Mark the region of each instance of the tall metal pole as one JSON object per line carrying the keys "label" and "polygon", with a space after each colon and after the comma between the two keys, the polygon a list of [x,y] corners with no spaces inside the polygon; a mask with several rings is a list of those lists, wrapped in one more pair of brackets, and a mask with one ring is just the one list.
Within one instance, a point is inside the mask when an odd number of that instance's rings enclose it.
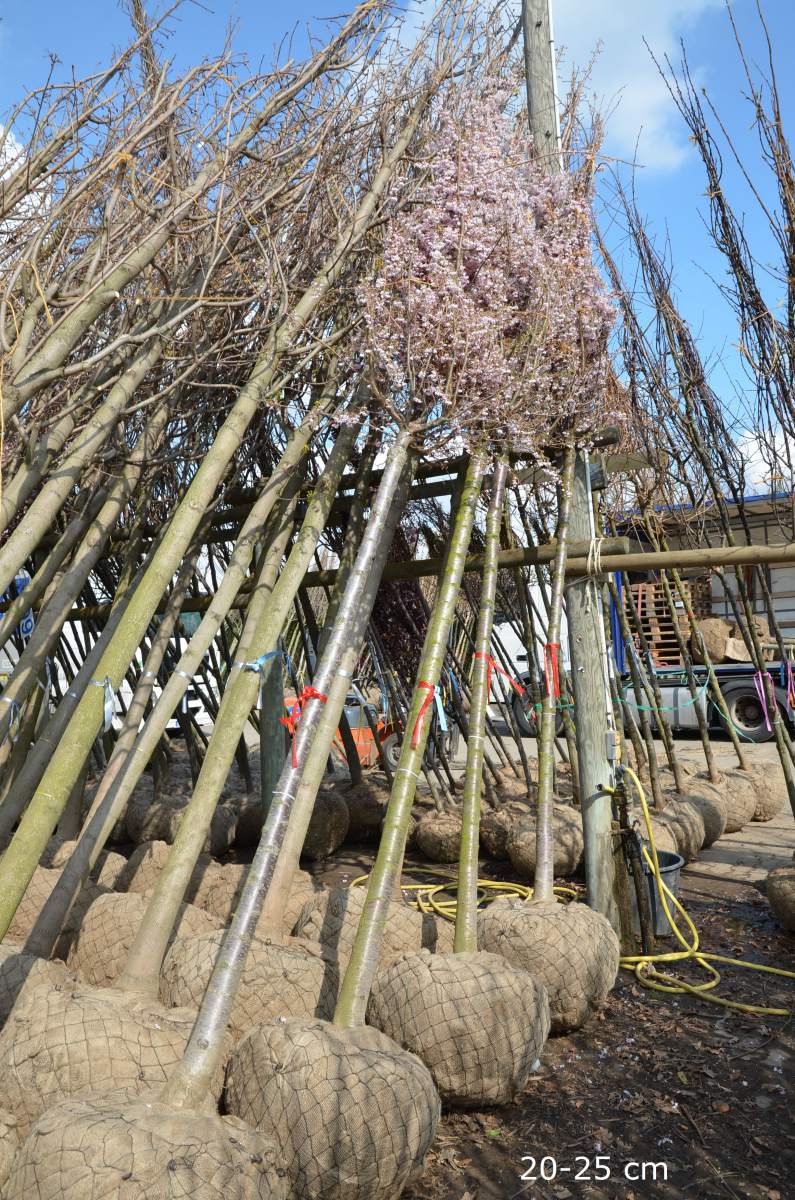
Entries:
{"label": "tall metal pole", "polygon": [[[612,711],[607,694],[600,590],[590,575],[577,576],[567,586],[567,612],[575,707],[575,722],[585,854],[587,897],[589,905],[606,916],[619,933],[619,918],[615,892],[616,878],[611,821],[612,813],[610,794],[604,790],[613,783],[615,735],[611,730]],[[521,0],[529,123],[538,157],[548,172],[563,171],[551,0]],[[594,538],[591,480],[587,454],[577,451],[570,518],[571,541],[590,541]]]}

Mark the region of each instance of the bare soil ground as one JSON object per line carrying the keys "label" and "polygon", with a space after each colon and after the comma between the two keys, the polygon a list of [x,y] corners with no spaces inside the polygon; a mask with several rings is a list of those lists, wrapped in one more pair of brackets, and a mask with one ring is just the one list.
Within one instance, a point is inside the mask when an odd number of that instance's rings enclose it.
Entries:
{"label": "bare soil ground", "polygon": [[[640,1200],[645,1197],[682,1197],[694,1200],[791,1200],[795,1195],[795,1019],[745,1014],[686,996],[665,995],[642,988],[631,972],[623,970],[605,1009],[578,1033],[548,1041],[539,1072],[513,1106],[493,1110],[445,1112],[422,1178],[405,1193],[406,1200],[511,1200],[515,1197]],[[777,926],[764,897],[763,882],[769,868],[790,860],[795,849],[795,824],[789,811],[767,824],[750,823],[741,833],[725,837],[683,872],[680,895],[700,931],[703,949],[795,971],[795,937]],[[772,975],[725,968],[719,995],[762,1006],[795,1007],[795,985]],[[347,881],[368,870],[368,847],[352,847],[338,854],[321,872],[325,881]],[[773,763],[775,751],[766,746],[754,748],[754,758]],[[408,856],[404,873],[416,878],[420,860]],[[506,877],[498,864],[483,863],[483,874]],[[683,977],[699,983],[705,976],[689,968]],[[687,757],[688,745],[676,747]]]}
{"label": "bare soil ground", "polygon": [[[549,1040],[540,1070],[522,1096],[511,1107],[476,1113],[445,1113],[423,1177],[406,1195],[413,1200],[489,1200],[515,1197],[640,1198],[644,1196],[784,1200],[795,1195],[795,1130],[792,1117],[795,1056],[795,1028],[792,1019],[751,1016],[681,996],[672,997],[642,989],[628,971],[623,971],[604,1011],[575,1035]],[[778,930],[761,895],[749,886],[744,897],[699,901],[687,896],[686,904],[710,950],[794,969],[795,938]],[[791,985],[753,972],[727,971],[721,995],[758,1004],[786,1007],[794,999]]]}

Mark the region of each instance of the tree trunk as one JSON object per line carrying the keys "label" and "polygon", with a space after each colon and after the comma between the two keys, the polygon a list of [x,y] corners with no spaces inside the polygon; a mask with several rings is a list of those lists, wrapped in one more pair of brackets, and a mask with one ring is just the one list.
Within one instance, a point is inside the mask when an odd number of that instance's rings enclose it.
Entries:
{"label": "tree trunk", "polygon": [[486,520],[484,555],[485,561],[482,579],[473,669],[464,789],[454,948],[455,952],[475,952],[477,948],[477,889],[479,850],[480,798],[483,773],[486,718],[492,672],[490,660],[493,621],[498,575],[497,555],[500,547],[499,534],[505,500],[505,493],[508,465],[506,459],[499,459],[493,472],[492,493]]}
{"label": "tree trunk", "polygon": [[368,887],[367,898],[334,1015],[334,1022],[347,1028],[363,1023],[368,998],[380,955],[380,947],[390,902],[401,873],[407,829],[430,724],[429,707],[444,663],[449,630],[454,616],[485,465],[485,457],[478,453],[471,460],[450,538],[448,553],[427,632],[402,747],[378,852]]}
{"label": "tree trunk", "polygon": [[[545,903],[553,898],[554,847],[553,842],[553,763],[557,700],[553,684],[557,669],[551,662],[546,664],[547,676],[539,724],[538,743],[538,780],[536,824],[536,867],[533,894],[534,901]],[[547,632],[547,654],[556,655],[559,649],[569,523],[575,460],[574,446],[568,446],[565,451],[561,478],[556,558],[553,570],[549,620]]]}

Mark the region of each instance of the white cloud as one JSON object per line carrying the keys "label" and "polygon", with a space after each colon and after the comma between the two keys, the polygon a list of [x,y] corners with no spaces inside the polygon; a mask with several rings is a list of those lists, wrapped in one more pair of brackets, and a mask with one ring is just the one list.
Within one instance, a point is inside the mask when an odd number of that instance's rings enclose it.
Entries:
{"label": "white cloud", "polygon": [[[667,53],[677,62],[680,41],[704,13],[724,7],[724,0],[582,0],[553,0],[554,35],[558,47],[565,50],[561,86],[571,65],[584,67],[600,42],[602,49],[591,76],[592,91],[603,110],[611,108],[606,151],[620,158],[633,159],[648,169],[674,170],[680,166],[688,150],[686,134],[666,88],[644,44],[644,37],[659,62]],[[700,64],[691,64],[696,72]]]}
{"label": "white cloud", "polygon": [[[602,112],[609,114],[606,151],[617,158],[635,161],[642,167],[660,171],[677,170],[688,152],[687,135],[665,84],[651,58],[649,48],[660,63],[668,54],[676,65],[679,58],[679,42],[707,12],[724,9],[725,0],[552,0],[554,34],[557,48],[565,51],[559,81],[562,92],[572,67],[586,68],[598,47],[602,47],[590,76],[590,90]],[[426,0],[405,0],[399,39],[404,46],[412,46],[434,5]],[[699,62],[690,62],[695,76],[699,78]],[[521,0],[512,0],[518,16]]]}
{"label": "white cloud", "polygon": [[793,468],[795,464],[795,445],[785,432],[779,428],[764,438],[756,431],[746,431],[739,436],[737,443],[739,454],[744,461],[746,494],[764,494],[771,492],[789,491],[793,485]]}

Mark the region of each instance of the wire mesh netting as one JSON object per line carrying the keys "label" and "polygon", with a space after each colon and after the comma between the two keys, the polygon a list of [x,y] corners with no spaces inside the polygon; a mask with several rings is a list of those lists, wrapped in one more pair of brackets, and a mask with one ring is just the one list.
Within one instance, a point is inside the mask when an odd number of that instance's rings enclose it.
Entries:
{"label": "wire mesh netting", "polygon": [[[32,978],[24,987],[0,1037],[0,1091],[4,1106],[17,1117],[24,1134],[40,1114],[63,1099],[95,1091],[125,1086],[140,1091],[165,1083],[182,1056],[195,1020],[195,1010],[174,1009],[109,990],[71,985],[60,987],[39,984]],[[222,1082],[220,1070],[210,1089],[209,1102],[220,1093]]]}
{"label": "wire mesh netting", "polygon": [[502,955],[513,965],[527,971],[546,988],[549,1000],[552,1032],[563,1033],[580,1027],[592,1012],[602,1005],[615,982],[619,964],[619,942],[607,919],[583,904],[529,903],[508,899],[497,899],[479,914],[478,929],[479,943],[483,950]]}
{"label": "wire mesh netting", "polygon": [[[335,889],[315,900],[312,909],[304,911],[295,926],[295,933],[303,938],[319,942],[338,965],[342,975],[348,962],[366,897],[366,888]],[[428,913],[420,913],[404,904],[391,901],[381,944],[380,965],[384,965],[403,952],[425,948],[436,951],[452,950],[453,930],[450,924]]]}
{"label": "wire mesh netting", "polygon": [[529,974],[510,965],[500,955],[485,953],[438,955],[423,952],[402,956],[376,975],[368,1007],[368,1021],[421,1058],[431,1072],[444,1102],[475,1105],[509,1102],[524,1088],[550,1030],[550,1013],[545,988]]}
{"label": "wire mesh netting", "polygon": [[[566,805],[554,804],[552,812],[552,830],[554,861],[553,868],[556,875],[569,876],[575,871],[581,860],[584,846],[580,811]],[[535,814],[529,814],[511,826],[506,839],[506,849],[512,865],[521,879],[535,879],[536,865],[537,822]]]}
{"label": "wire mesh netting", "polygon": [[[85,982],[100,987],[109,986],[117,980],[122,971],[145,914],[150,896],[133,893],[109,893],[100,897],[90,906],[72,942],[67,961],[69,967]],[[217,918],[193,905],[182,904],[170,940],[216,930],[221,923]]]}
{"label": "wire mesh netting", "polygon": [[[320,946],[298,939],[286,939],[285,944],[254,937],[249,948],[229,1021],[229,1032],[236,1041],[254,1026],[271,1021],[280,1016],[331,1017],[335,1006],[339,981],[337,967],[323,955]],[[199,1007],[221,948],[223,934],[219,931],[177,939],[166,957],[161,975],[160,996],[166,1005]]]}
{"label": "wire mesh netting", "polygon": [[345,1030],[323,1022],[290,1019],[251,1030],[235,1049],[228,1068],[226,1099],[229,1110],[278,1141],[296,1198],[332,1200],[387,1200],[398,1195],[422,1162],[435,1133],[440,1110],[439,1099],[430,1074],[421,1061],[372,1026]]}
{"label": "wire mesh netting", "polygon": [[[126,1200],[150,1200],[154,1197],[191,1200],[288,1200],[288,1180],[281,1163],[281,1153],[267,1137],[234,1118],[171,1109],[154,1095],[136,1096],[121,1090],[57,1104],[39,1119],[17,1157],[3,1191],[4,1200],[61,1200],[65,1197],[122,1197]],[[0,1161],[2,1157],[3,1118],[0,1114]]]}

